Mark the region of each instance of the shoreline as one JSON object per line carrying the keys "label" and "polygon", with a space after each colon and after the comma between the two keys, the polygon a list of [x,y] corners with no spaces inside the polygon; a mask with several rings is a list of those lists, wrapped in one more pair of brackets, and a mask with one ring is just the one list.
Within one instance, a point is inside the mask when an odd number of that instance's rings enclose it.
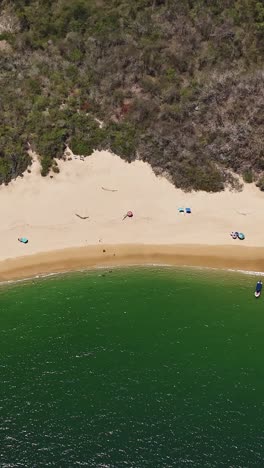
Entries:
{"label": "shoreline", "polygon": [[129,266],[160,265],[194,267],[241,271],[251,271],[257,273],[264,272],[264,247],[254,247],[217,245],[213,246],[177,244],[171,245],[113,244],[107,245],[78,247],[39,253],[0,261],[0,282],[28,279],[40,276],[70,272],[87,269]]}

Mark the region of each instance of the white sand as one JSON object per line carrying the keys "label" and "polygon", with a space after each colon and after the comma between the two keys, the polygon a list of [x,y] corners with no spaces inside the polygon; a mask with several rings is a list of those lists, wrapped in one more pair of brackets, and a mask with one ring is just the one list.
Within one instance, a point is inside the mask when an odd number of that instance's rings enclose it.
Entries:
{"label": "white sand", "polygon": [[[22,256],[35,253],[88,245],[113,244],[193,244],[247,246],[263,246],[264,242],[264,195],[254,185],[246,185],[241,193],[226,192],[214,194],[199,192],[185,193],[177,189],[164,178],[156,177],[148,164],[138,161],[128,164],[116,156],[105,151],[96,153],[82,161],[78,158],[71,161],[59,161],[60,173],[46,178],[40,177],[38,161],[33,162],[31,175],[26,172],[23,178],[19,178],[8,185],[0,187],[0,214],[1,218],[0,235],[0,260]],[[232,240],[229,234],[232,230],[243,231],[247,237],[244,241]],[[191,207],[192,215],[179,214],[177,208],[182,207]],[[29,237],[29,244],[23,245],[16,240],[21,236]],[[130,209],[134,214],[134,218],[122,220],[123,216]],[[86,221],[76,217],[75,213],[90,217]],[[104,191],[102,187],[117,191]]]}

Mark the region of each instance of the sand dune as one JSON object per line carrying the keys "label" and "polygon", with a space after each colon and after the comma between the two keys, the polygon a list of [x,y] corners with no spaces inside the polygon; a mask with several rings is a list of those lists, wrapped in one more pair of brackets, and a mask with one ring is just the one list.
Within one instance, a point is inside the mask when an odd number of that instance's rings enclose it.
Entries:
{"label": "sand dune", "polygon": [[[1,244],[0,249],[0,260],[45,252],[51,252],[75,247],[113,245],[158,245],[162,246],[191,245],[232,246],[237,252],[246,247],[263,247],[264,213],[263,209],[264,195],[254,185],[245,185],[244,190],[238,193],[227,191],[215,194],[199,192],[186,193],[175,188],[169,181],[162,177],[156,177],[148,164],[138,161],[128,164],[118,157],[107,152],[97,152],[83,161],[78,158],[70,161],[57,161],[61,172],[45,179],[40,176],[39,163],[35,159],[31,172],[5,186],[0,187]],[[243,231],[247,237],[244,241],[232,240],[229,233],[234,230]],[[192,215],[179,214],[177,208],[182,207],[192,207]],[[23,245],[16,240],[20,236],[29,237],[29,244]],[[129,210],[133,210],[134,218],[123,220],[123,216]],[[80,219],[76,214],[89,218]]]}

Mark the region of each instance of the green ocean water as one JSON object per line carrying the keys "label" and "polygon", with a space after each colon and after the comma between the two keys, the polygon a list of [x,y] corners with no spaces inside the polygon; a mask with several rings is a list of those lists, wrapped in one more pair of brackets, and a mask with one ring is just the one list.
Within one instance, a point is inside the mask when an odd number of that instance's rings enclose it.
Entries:
{"label": "green ocean water", "polygon": [[7,467],[136,467],[264,467],[264,295],[257,301],[253,295],[256,277],[246,275],[205,270],[162,268],[141,268],[77,273],[0,287],[0,467]]}

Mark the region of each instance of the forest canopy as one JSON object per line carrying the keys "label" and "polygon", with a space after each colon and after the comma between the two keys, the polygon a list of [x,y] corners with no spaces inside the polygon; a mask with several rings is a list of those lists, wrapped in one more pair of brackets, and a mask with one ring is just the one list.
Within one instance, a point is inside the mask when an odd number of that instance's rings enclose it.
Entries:
{"label": "forest canopy", "polygon": [[57,168],[53,158],[62,158],[67,145],[77,154],[90,155],[94,149],[109,149],[130,163],[136,158],[149,162],[156,173],[165,175],[178,187],[188,190],[222,191],[226,184],[234,183],[232,173],[241,174],[246,182],[254,181],[264,191],[264,93],[263,89],[264,27],[264,2],[254,0],[0,0],[0,81],[1,85],[0,164],[0,183],[7,183],[26,169],[30,163],[28,148],[33,148],[42,158],[42,176]]}

